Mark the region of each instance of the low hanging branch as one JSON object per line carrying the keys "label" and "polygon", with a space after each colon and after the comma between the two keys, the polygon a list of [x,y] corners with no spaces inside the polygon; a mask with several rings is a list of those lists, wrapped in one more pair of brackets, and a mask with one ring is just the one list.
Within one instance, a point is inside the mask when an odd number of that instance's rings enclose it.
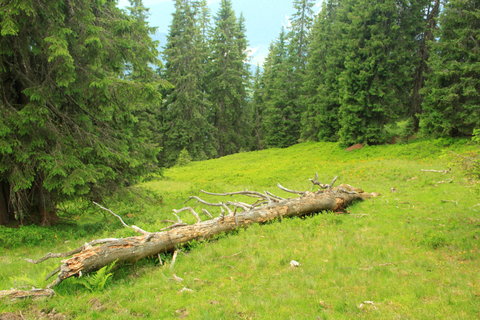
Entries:
{"label": "low hanging branch", "polygon": [[[337,187],[333,187],[337,177],[329,184],[320,184],[317,174],[314,179],[310,179],[313,184],[319,186],[320,190],[315,192],[290,190],[278,184],[279,188],[287,192],[301,195],[296,198],[285,199],[268,192],[243,191],[226,193],[215,193],[200,191],[205,194],[221,197],[240,195],[251,197],[257,200],[253,204],[249,204],[237,201],[211,203],[195,196],[188,198],[205,205],[215,207],[220,210],[220,215],[214,219],[209,211],[203,208],[202,213],[211,219],[202,222],[200,216],[192,207],[186,207],[173,212],[176,219],[173,225],[165,228],[158,232],[148,232],[135,226],[129,226],[116,214],[110,210],[96,203],[96,205],[109,212],[120,220],[122,224],[136,231],[142,235],[131,237],[93,240],[79,248],[66,253],[54,254],[50,253],[38,260],[27,260],[32,263],[39,263],[51,258],[64,257],[71,257],[62,261],[60,266],[50,274],[49,278],[56,275],[56,279],[46,288],[52,288],[67,278],[96,270],[115,261],[135,261],[164,252],[171,252],[190,241],[208,239],[218,234],[256,223],[263,223],[277,218],[281,219],[285,217],[302,216],[323,211],[342,211],[352,202],[377,196],[377,193],[367,193],[360,189],[344,184]],[[183,212],[190,212],[195,218],[197,222],[193,224],[185,224],[178,215]]]}

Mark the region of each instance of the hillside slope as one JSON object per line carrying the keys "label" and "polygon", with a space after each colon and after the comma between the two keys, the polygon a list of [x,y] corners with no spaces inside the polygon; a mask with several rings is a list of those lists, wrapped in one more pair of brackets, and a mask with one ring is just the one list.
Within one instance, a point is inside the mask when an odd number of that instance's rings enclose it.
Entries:
{"label": "hillside slope", "polygon": [[[368,147],[350,152],[341,149],[334,143],[306,143],[287,148],[244,153],[167,170],[162,177],[139,186],[162,200],[161,204],[152,204],[141,198],[108,203],[110,207],[144,229],[157,230],[165,225],[162,220],[171,218],[171,209],[185,206],[184,201],[191,195],[199,195],[200,188],[212,191],[267,190],[280,194],[275,187],[278,182],[291,189],[312,190],[309,179],[318,171],[320,179],[328,183],[334,175],[339,175],[338,183],[346,183],[383,195],[378,198],[355,204],[348,214],[325,213],[303,219],[288,219],[239,231],[206,243],[193,243],[179,254],[173,271],[167,265],[159,266],[156,257],[117,270],[109,286],[103,291],[90,291],[67,280],[57,289],[58,296],[47,301],[0,304],[0,312],[28,317],[36,318],[41,310],[48,314],[53,309],[67,318],[80,319],[421,319],[477,319],[480,315],[480,186],[468,178],[458,160],[461,154],[478,153],[478,147],[463,141],[434,140],[401,145]],[[2,249],[0,275],[1,288],[5,289],[34,278],[49,269],[49,265],[39,266],[27,265],[19,258],[37,256],[50,250],[63,251],[91,239],[92,235],[83,235],[65,244],[66,238],[58,239],[53,245],[42,241],[35,247],[27,245]],[[99,223],[109,230],[95,232],[95,237],[128,235],[130,231],[110,227],[118,222],[105,216]],[[447,174],[420,171],[424,169],[449,169]],[[300,261],[300,268],[291,268],[290,260]],[[183,278],[182,282],[173,281],[173,274]],[[19,277],[18,269],[27,277]]]}

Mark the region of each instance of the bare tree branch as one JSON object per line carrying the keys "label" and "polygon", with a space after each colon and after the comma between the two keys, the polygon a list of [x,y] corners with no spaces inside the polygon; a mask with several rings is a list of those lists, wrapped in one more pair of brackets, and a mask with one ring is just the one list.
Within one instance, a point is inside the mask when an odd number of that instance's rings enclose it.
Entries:
{"label": "bare tree branch", "polygon": [[187,201],[194,199],[203,204],[210,206],[222,207],[223,205],[223,203],[211,203],[204,200],[196,196],[191,196]]}
{"label": "bare tree branch", "polygon": [[118,218],[122,224],[123,225],[128,228],[130,228],[139,233],[146,235],[146,234],[150,234],[150,232],[148,232],[134,225],[131,226],[127,225],[119,215],[115,213],[111,210],[93,201],[93,203],[102,209],[108,212]]}
{"label": "bare tree branch", "polygon": [[283,187],[281,184],[277,184],[277,187],[282,190],[290,193],[302,195],[302,196],[306,194],[306,192],[293,190]]}
{"label": "bare tree branch", "polygon": [[177,214],[182,212],[187,211],[191,212],[194,217],[196,218],[197,222],[198,223],[202,221],[197,212],[191,207],[186,207],[176,210],[174,209],[173,211]]}
{"label": "bare tree branch", "polygon": [[239,195],[243,195],[253,197],[261,198],[267,200],[268,200],[268,196],[265,195],[259,192],[251,191],[243,191],[224,193],[215,193],[209,192],[202,190],[199,191],[201,192],[209,195],[218,196],[226,196]]}
{"label": "bare tree branch", "polygon": [[421,169],[422,172],[430,172],[439,173],[443,173],[445,174],[450,172],[451,170],[451,168],[444,170],[437,170],[425,169]]}

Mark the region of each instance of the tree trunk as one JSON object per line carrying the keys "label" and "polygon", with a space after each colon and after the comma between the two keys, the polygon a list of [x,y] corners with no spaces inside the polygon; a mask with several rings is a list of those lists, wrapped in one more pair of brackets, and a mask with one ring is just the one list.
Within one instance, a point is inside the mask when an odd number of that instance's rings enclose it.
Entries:
{"label": "tree trunk", "polygon": [[39,194],[39,199],[38,212],[40,220],[40,225],[45,226],[50,226],[58,221],[58,217],[55,211],[55,207],[52,201],[49,193],[42,187],[40,187]]}
{"label": "tree trunk", "polygon": [[11,216],[11,211],[9,208],[9,187],[6,183],[2,182],[0,182],[0,225],[6,225],[10,222]]}
{"label": "tree trunk", "polygon": [[413,128],[415,132],[419,130],[419,115],[422,111],[421,105],[423,101],[421,93],[421,89],[424,87],[425,75],[428,71],[429,47],[429,42],[434,39],[434,31],[437,25],[436,21],[440,10],[440,0],[434,0],[426,15],[426,23],[425,30],[423,33],[423,38],[420,44],[419,51],[419,55],[420,61],[415,71],[413,88],[411,100],[411,105],[409,114],[413,122]]}
{"label": "tree trunk", "polygon": [[[301,192],[293,191],[280,187],[290,192],[302,194],[300,198],[284,199],[269,193],[262,194],[249,191],[225,194],[213,194],[221,195],[245,194],[258,197],[270,203],[256,207],[238,202],[233,202],[210,204],[197,197],[191,197],[205,204],[220,207],[222,211],[221,216],[202,222],[196,212],[191,207],[178,210],[174,210],[175,214],[184,211],[191,211],[197,219],[197,223],[190,225],[184,224],[181,220],[163,232],[146,232],[137,227],[131,227],[140,232],[144,235],[118,239],[107,239],[95,240],[79,248],[68,253],[56,254],[50,254],[37,261],[29,260],[33,263],[39,263],[50,258],[73,256],[63,261],[57,270],[58,278],[49,287],[53,286],[70,277],[96,270],[115,261],[135,261],[164,252],[169,252],[190,241],[208,239],[216,235],[256,223],[262,223],[276,219],[281,219],[285,217],[302,216],[327,210],[334,211],[342,211],[355,200],[360,200],[376,196],[376,194],[365,193],[346,184],[333,189],[330,185],[317,184],[328,189],[315,192]],[[244,208],[243,212],[238,213],[229,209],[227,205]],[[224,208],[229,211],[229,215],[224,215]],[[122,219],[108,209],[102,207],[118,217]]]}

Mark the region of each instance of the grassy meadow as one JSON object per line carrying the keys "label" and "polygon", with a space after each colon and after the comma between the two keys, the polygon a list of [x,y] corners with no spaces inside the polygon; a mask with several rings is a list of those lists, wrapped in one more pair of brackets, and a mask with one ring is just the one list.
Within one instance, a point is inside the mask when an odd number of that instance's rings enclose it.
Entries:
{"label": "grassy meadow", "polygon": [[[428,140],[395,145],[371,146],[348,152],[333,143],[302,143],[289,148],[243,153],[165,170],[162,176],[129,189],[108,200],[105,205],[125,218],[126,222],[150,231],[158,230],[168,225],[161,220],[173,218],[171,209],[197,204],[184,202],[191,195],[200,195],[199,189],[218,192],[246,190],[270,191],[283,196],[293,196],[276,190],[277,182],[291,189],[314,190],[308,179],[318,172],[320,181],[327,183],[337,174],[339,183],[347,183],[370,192],[382,193],[380,197],[354,204],[347,214],[324,213],[304,218],[285,219],[220,236],[208,242],[195,242],[180,251],[173,269],[170,268],[170,255],[163,255],[164,265],[160,266],[157,257],[118,267],[105,287],[89,290],[73,279],[65,281],[56,288],[57,296],[47,300],[11,302],[0,301],[0,319],[99,319],[439,319],[480,319],[480,184],[468,176],[468,157],[479,153],[479,147],[464,140]],[[51,229],[29,226],[16,229],[0,228],[0,289],[40,286],[44,285],[42,279],[61,259],[37,265],[27,264],[22,258],[37,258],[48,252],[67,251],[95,238],[128,236],[133,234],[112,217],[87,203],[80,201],[62,205],[61,213],[66,222]],[[442,170],[452,168],[449,173],[421,172],[422,168]],[[297,260],[301,265],[296,268],[290,266],[290,260]],[[183,212],[183,220],[195,221]],[[174,275],[184,280],[175,282]],[[209,201],[215,197],[201,196]]]}

